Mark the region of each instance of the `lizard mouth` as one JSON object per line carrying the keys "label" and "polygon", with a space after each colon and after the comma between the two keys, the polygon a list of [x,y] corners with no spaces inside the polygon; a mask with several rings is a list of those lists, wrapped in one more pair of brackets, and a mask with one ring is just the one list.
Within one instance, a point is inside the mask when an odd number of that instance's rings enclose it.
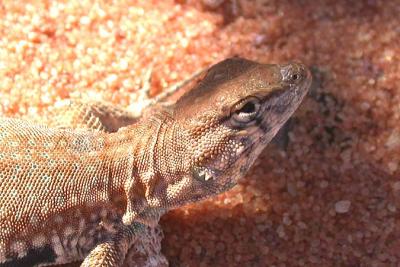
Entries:
{"label": "lizard mouth", "polygon": [[252,151],[254,150],[254,146],[261,142],[263,135],[259,134],[262,135],[255,138],[251,138],[246,144],[244,149],[240,149],[240,151],[231,152],[226,163],[222,165],[218,164],[220,168],[216,168],[215,164],[211,162],[202,166],[194,166],[192,169],[192,176],[198,181],[204,183],[223,182],[217,180],[224,176],[228,176],[235,180],[230,176],[235,176],[233,169],[239,170],[242,175],[249,169],[247,168],[243,168],[243,165],[249,165],[249,159],[251,162],[252,157],[250,156]]}
{"label": "lizard mouth", "polygon": [[209,167],[194,167],[193,171],[192,172],[195,179],[202,182],[208,182],[214,180],[219,175],[220,171],[213,169]]}
{"label": "lizard mouth", "polygon": [[203,183],[208,182],[206,183],[217,182],[218,178],[224,175],[226,176],[233,167],[237,165],[243,165],[237,162],[242,161],[250,155],[253,148],[254,142],[251,142],[245,149],[241,149],[239,153],[232,153],[230,158],[226,164],[220,165],[221,168],[212,167],[213,163],[208,164],[201,166],[194,166],[192,169],[192,174],[195,179]]}

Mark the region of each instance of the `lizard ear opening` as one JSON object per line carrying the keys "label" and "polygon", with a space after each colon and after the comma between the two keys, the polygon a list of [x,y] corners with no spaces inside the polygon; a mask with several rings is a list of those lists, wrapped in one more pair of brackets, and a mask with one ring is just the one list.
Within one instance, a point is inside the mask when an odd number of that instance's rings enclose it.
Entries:
{"label": "lizard ear opening", "polygon": [[258,117],[260,113],[261,107],[261,102],[259,98],[252,96],[246,98],[241,100],[234,105],[231,111],[231,119],[234,124],[235,125],[243,127],[255,121]]}

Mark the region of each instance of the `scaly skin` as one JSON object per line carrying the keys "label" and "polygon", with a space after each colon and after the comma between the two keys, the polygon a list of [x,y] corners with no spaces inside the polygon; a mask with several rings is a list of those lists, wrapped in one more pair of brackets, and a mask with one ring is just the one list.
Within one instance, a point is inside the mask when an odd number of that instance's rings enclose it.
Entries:
{"label": "scaly skin", "polygon": [[[102,116],[98,108],[89,108],[74,120],[85,117],[73,127],[68,129],[72,123],[60,123],[59,127],[49,127],[20,120],[4,118],[0,121],[0,266],[31,266],[35,264],[59,264],[85,259],[81,266],[121,266],[130,247],[137,244],[144,233],[157,226],[160,216],[169,210],[229,190],[245,174],[260,153],[300,104],[310,85],[311,76],[307,68],[299,63],[280,65],[260,64],[240,58],[232,58],[212,66],[200,82],[173,105],[155,110],[134,123],[124,112],[107,112],[112,109],[101,109],[106,116]],[[84,127],[79,126],[83,121],[90,126]]]}

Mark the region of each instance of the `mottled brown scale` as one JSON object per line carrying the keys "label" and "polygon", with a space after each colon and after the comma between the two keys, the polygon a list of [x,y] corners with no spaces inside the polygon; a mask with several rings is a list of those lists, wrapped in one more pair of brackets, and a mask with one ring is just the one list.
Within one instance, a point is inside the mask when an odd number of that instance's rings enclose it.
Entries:
{"label": "mottled brown scale", "polygon": [[160,252],[160,242],[162,235],[157,225],[160,216],[170,209],[220,193],[232,187],[245,174],[261,151],[295,110],[308,90],[311,80],[309,72],[302,64],[268,65],[233,57],[210,68],[203,79],[174,105],[153,111],[140,119],[123,110],[98,103],[86,105],[79,103],[55,121],[49,120],[46,126],[15,119],[0,118],[0,266],[39,264],[57,264],[85,259],[82,266],[121,266],[129,250],[141,249],[128,255],[129,264],[135,266],[135,259],[143,259],[150,266],[154,259],[166,263]]}

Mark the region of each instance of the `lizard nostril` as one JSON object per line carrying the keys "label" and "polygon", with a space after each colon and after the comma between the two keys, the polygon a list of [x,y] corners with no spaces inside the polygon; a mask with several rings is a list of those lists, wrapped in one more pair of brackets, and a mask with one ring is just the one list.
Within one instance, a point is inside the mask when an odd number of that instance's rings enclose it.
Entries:
{"label": "lizard nostril", "polygon": [[300,63],[294,62],[295,63],[290,63],[281,67],[281,73],[283,81],[292,84],[297,84],[303,81],[306,76],[307,76],[304,65]]}

